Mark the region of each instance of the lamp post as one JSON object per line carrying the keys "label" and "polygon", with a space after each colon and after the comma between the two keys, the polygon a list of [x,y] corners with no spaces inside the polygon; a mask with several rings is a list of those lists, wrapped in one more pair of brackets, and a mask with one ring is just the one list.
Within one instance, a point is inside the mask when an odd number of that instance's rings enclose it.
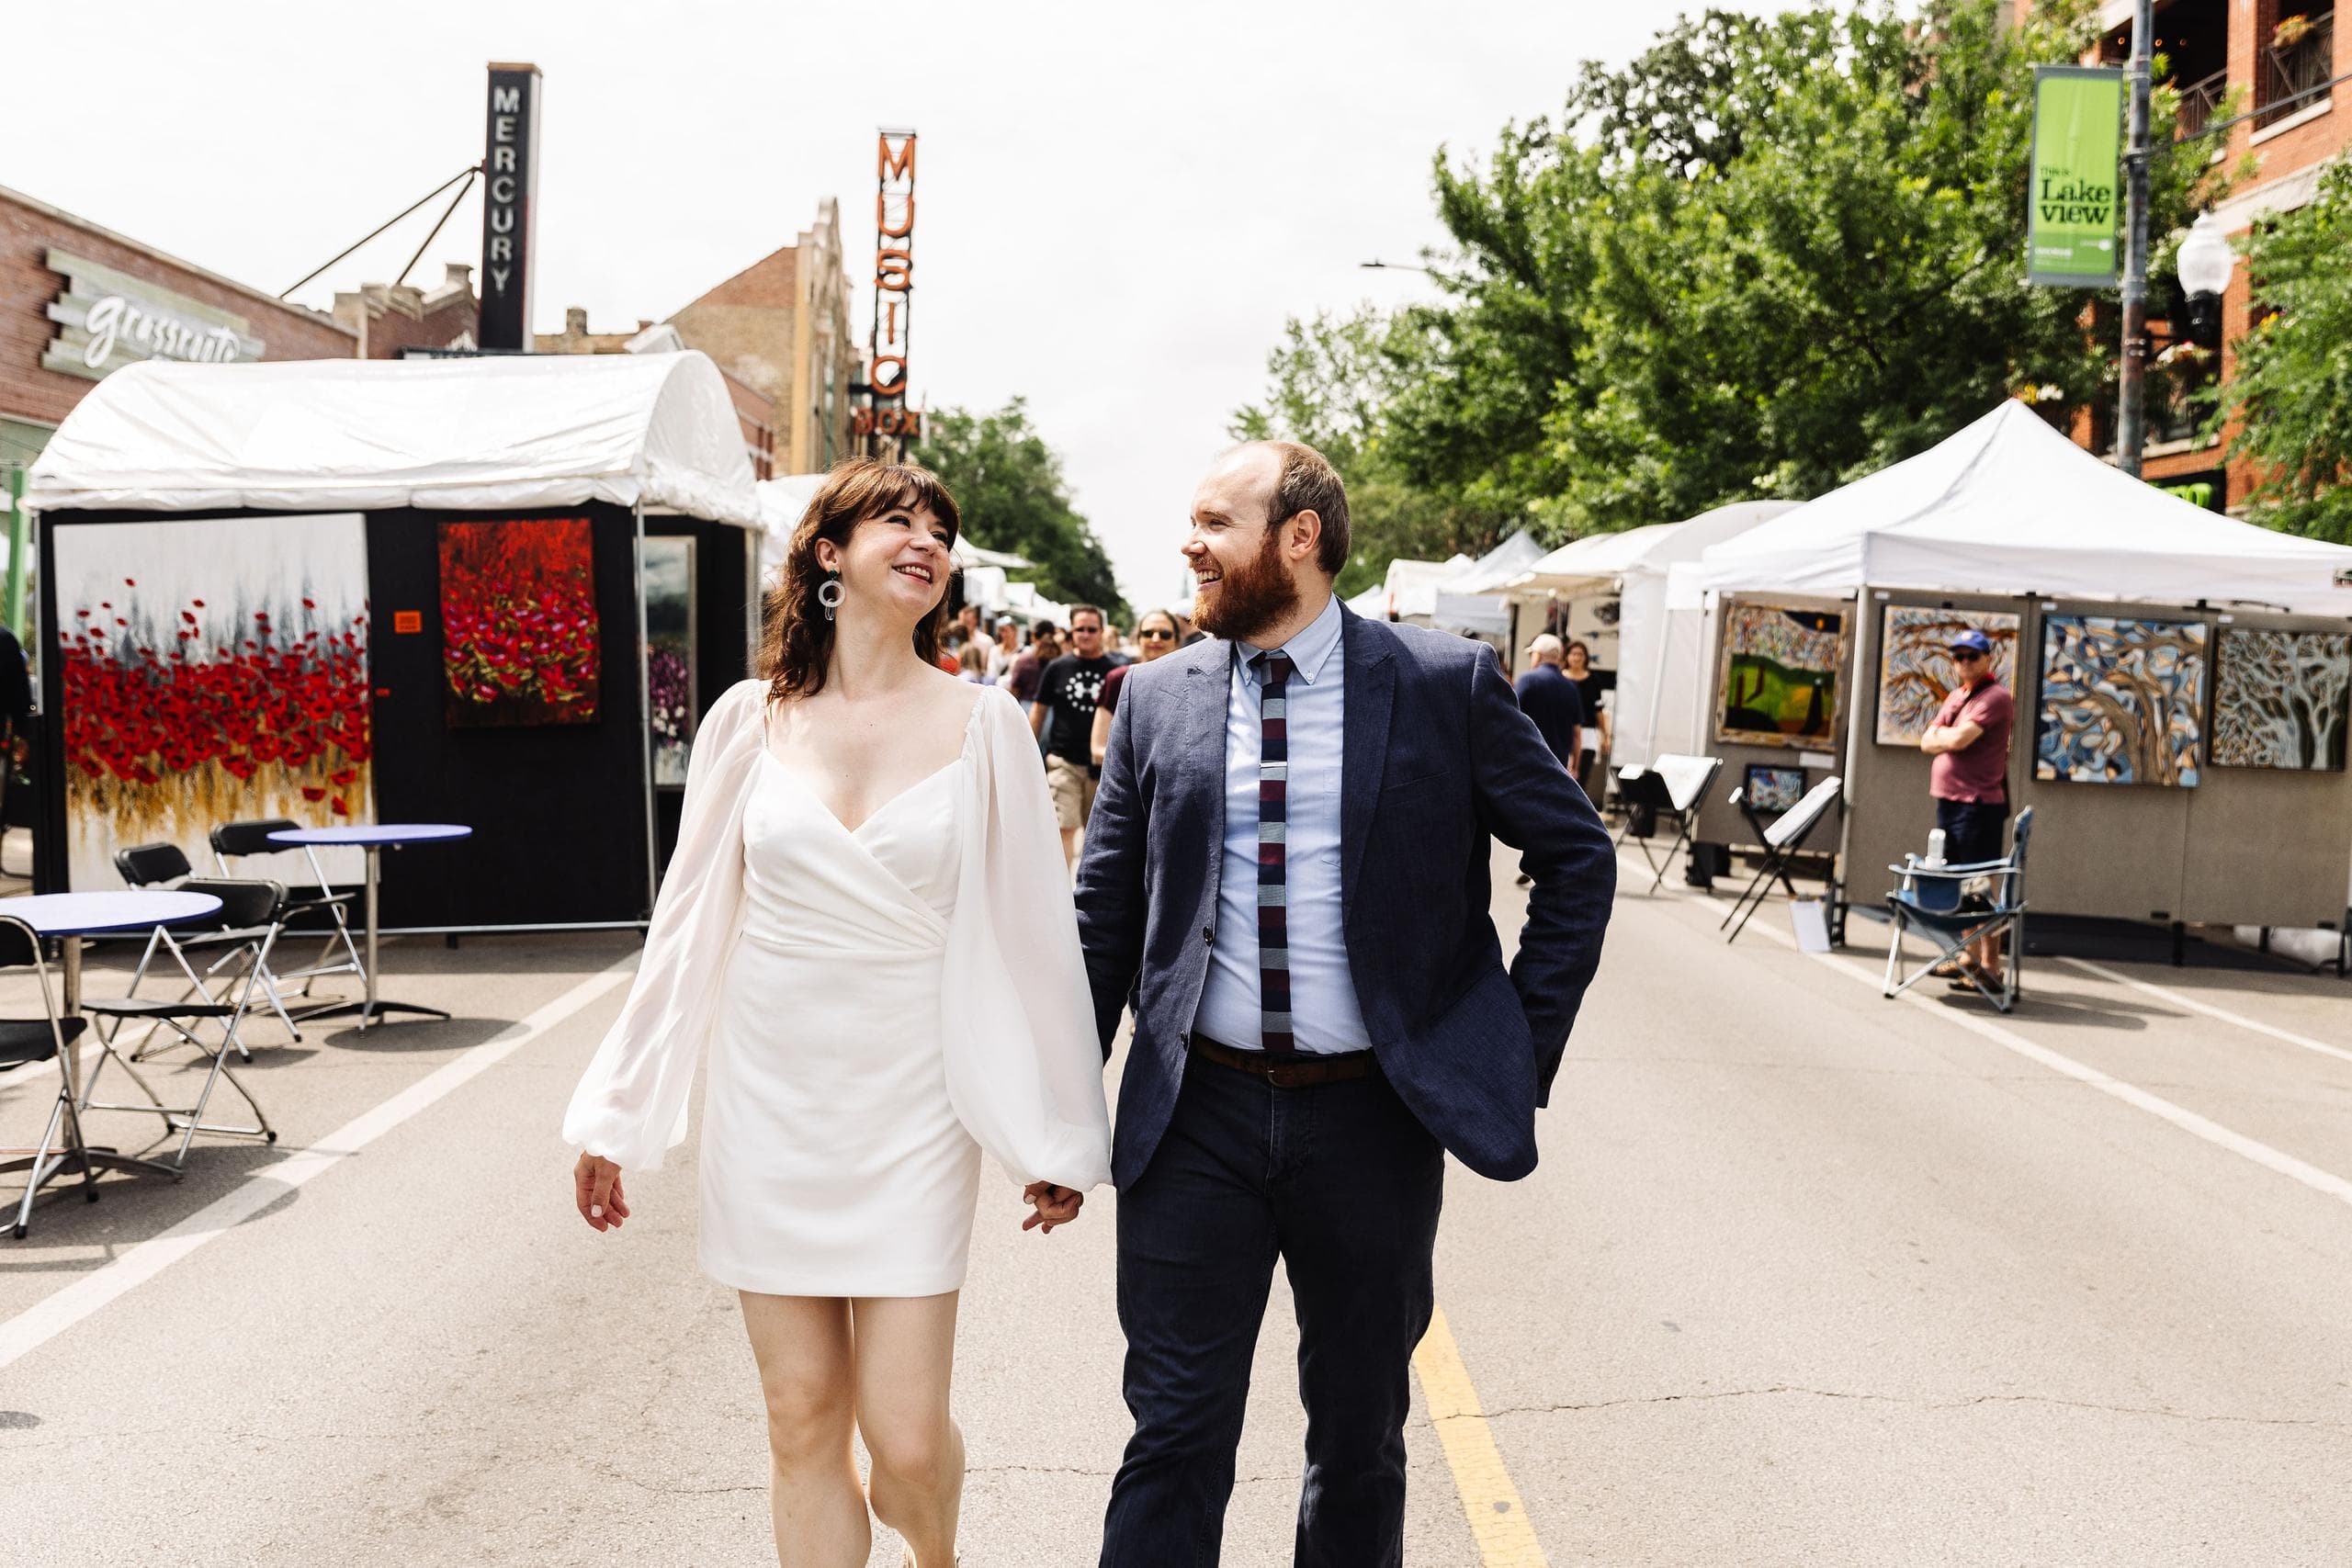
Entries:
{"label": "lamp post", "polygon": [[2122,285],[2122,336],[2117,428],[2117,466],[2136,479],[2142,475],[2144,441],[2144,373],[2148,346],[2146,321],[2151,93],[2153,39],[2153,0],[2136,0],[2128,76],[2129,106],[2126,164],[2127,193],[2126,268]]}
{"label": "lamp post", "polygon": [[2199,214],[2180,245],[2177,262],[2177,276],[2185,296],[2188,339],[2207,347],[2219,347],[2222,335],[2222,299],[2234,270],[2235,254],[2213,213]]}

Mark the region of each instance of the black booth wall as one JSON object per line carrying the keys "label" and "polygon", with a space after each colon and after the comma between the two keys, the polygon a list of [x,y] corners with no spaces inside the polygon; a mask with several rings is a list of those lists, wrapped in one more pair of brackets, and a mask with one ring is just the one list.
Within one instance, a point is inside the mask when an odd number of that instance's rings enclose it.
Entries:
{"label": "black booth wall", "polygon": [[[640,698],[633,514],[625,507],[590,502],[548,510],[470,512],[384,511],[367,513],[375,817],[382,822],[454,822],[473,828],[470,840],[384,852],[380,895],[383,926],[537,925],[642,920],[649,913],[644,711]],[[601,651],[599,718],[592,724],[452,729],[445,723],[437,524],[443,520],[584,516],[591,518]],[[697,711],[746,671],[744,531],[682,517],[648,517],[648,533],[690,533],[698,538]],[[36,884],[43,891],[63,890],[66,878],[59,660],[42,660],[43,716]],[[170,513],[65,512],[45,514],[40,538],[42,626],[55,627],[53,526],[169,520]],[[674,841],[678,791],[662,790],[661,840]],[[421,612],[420,632],[393,631],[399,611]],[[272,514],[224,510],[203,517]]]}

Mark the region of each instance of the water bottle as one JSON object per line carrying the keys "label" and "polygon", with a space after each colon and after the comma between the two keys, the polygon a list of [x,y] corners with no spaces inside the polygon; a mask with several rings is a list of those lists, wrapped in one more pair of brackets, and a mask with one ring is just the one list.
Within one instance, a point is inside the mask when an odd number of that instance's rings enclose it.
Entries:
{"label": "water bottle", "polygon": [[1931,829],[1928,839],[1927,853],[1921,863],[1928,867],[1941,867],[1946,864],[1946,848],[1947,837],[1945,829],[1939,828]]}

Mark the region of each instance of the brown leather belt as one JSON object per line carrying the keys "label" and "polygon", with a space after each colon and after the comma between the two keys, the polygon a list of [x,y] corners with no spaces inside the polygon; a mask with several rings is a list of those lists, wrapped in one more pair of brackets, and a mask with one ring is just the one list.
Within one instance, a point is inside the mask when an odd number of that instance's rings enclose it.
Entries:
{"label": "brown leather belt", "polygon": [[1271,1055],[1264,1052],[1238,1050],[1194,1033],[1190,1036],[1191,1053],[1215,1065],[1250,1074],[1277,1088],[1304,1088],[1363,1078],[1378,1071],[1374,1053],[1368,1050],[1328,1055]]}

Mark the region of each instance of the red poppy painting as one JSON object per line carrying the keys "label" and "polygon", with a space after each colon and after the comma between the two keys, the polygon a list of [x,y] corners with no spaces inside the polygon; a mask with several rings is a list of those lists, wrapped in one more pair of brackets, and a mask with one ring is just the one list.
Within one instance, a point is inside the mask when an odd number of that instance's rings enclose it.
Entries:
{"label": "red poppy painting", "polygon": [[441,522],[438,534],[447,722],[453,728],[590,723],[599,718],[599,631],[590,520],[583,518]]}
{"label": "red poppy painting", "polygon": [[370,820],[373,815],[365,524],[354,514],[59,526],[56,536],[59,620],[55,649],[62,672],[70,886],[79,890],[119,886],[112,853],[130,843],[175,842],[196,865],[209,866],[209,829],[223,822],[280,816],[311,827]]}

